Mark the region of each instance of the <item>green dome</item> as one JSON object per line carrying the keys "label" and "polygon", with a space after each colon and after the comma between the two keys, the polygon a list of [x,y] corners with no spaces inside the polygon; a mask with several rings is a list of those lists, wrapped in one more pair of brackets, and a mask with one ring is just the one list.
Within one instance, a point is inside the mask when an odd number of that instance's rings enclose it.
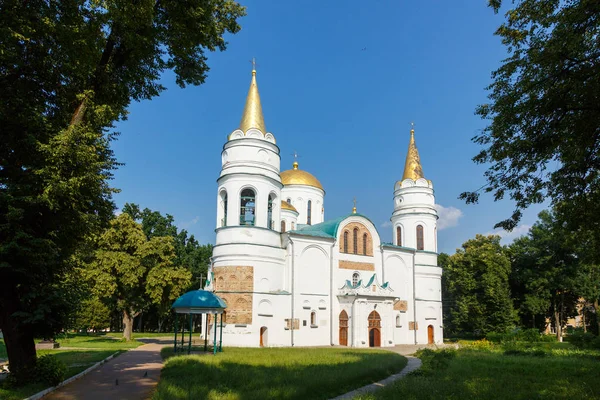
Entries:
{"label": "green dome", "polygon": [[206,310],[221,310],[226,308],[227,306],[223,299],[211,292],[204,290],[195,290],[186,293],[181,296],[173,303],[172,308],[176,310],[180,309],[195,310],[199,311]]}

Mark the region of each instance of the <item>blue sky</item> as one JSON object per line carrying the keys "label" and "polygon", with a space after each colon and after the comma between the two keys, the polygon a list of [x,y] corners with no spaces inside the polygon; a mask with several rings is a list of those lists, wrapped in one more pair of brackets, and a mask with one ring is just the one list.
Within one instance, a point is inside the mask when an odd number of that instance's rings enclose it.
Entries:
{"label": "blue sky", "polygon": [[[476,165],[470,160],[480,149],[470,140],[486,123],[473,114],[476,106],[486,101],[485,87],[491,83],[490,75],[507,55],[498,37],[492,35],[504,18],[486,7],[487,0],[425,1],[390,0],[352,1],[262,1],[244,2],[248,15],[240,20],[242,31],[228,37],[229,45],[225,52],[208,54],[210,71],[205,85],[180,89],[169,72],[161,79],[168,88],[158,99],[131,104],[129,118],[116,127],[122,134],[113,146],[118,160],[126,164],[117,171],[112,185],[122,190],[115,198],[119,207],[129,201],[174,216],[178,226],[194,234],[203,243],[213,243],[216,217],[216,182],[220,169],[220,154],[228,134],[238,127],[250,81],[252,56],[257,58],[257,77],[267,129],[274,134],[281,150],[282,170],[291,168],[294,150],[300,154],[300,167],[314,174],[326,188],[325,211],[327,220],[351,212],[353,197],[357,197],[359,212],[368,216],[377,226],[384,241],[391,241],[392,228],[386,226],[393,210],[393,185],[402,177],[411,121],[415,121],[416,139],[425,174],[434,184],[436,200],[440,207],[439,250],[451,253],[474,234],[492,232],[494,223],[509,216],[514,206],[509,200],[494,203],[491,196],[484,196],[479,205],[466,205],[456,198],[461,192],[482,186],[485,167]],[[517,232],[505,236],[505,243],[533,223],[540,207],[527,211]]]}

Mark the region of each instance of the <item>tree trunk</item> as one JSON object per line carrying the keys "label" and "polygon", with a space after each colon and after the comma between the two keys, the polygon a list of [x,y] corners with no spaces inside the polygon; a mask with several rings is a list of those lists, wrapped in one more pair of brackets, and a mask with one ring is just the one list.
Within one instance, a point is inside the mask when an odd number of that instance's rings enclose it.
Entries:
{"label": "tree trunk", "polygon": [[595,311],[596,319],[598,330],[598,335],[600,335],[600,314],[599,316],[600,308],[599,301],[600,300],[596,299],[593,304]]}
{"label": "tree trunk", "polygon": [[10,366],[11,375],[14,376],[19,384],[26,383],[32,379],[36,362],[36,352],[33,331],[29,325],[25,325],[21,323],[12,316],[15,312],[19,311],[18,306],[17,293],[13,290],[6,288],[0,289],[2,294],[0,301],[0,327],[2,330],[5,344]]}
{"label": "tree trunk", "polygon": [[125,341],[130,341],[132,338],[133,321],[133,317],[131,312],[127,310],[123,310],[123,337],[127,340]]}
{"label": "tree trunk", "polygon": [[556,305],[556,300],[553,301],[554,305],[554,319],[555,327],[556,331],[557,341],[561,342],[563,341],[562,334],[562,328],[560,315],[560,311],[557,304]]}
{"label": "tree trunk", "polygon": [[159,317],[158,320],[158,332],[161,333],[162,331],[162,329],[163,319]]}

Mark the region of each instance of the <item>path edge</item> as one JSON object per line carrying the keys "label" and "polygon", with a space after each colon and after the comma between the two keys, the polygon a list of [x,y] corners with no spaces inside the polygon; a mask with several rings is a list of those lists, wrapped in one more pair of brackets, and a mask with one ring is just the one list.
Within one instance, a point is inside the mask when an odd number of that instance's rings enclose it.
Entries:
{"label": "path edge", "polygon": [[389,376],[382,380],[356,389],[336,397],[330,400],[345,400],[352,399],[357,396],[374,392],[375,391],[387,386],[392,383],[404,377],[409,373],[421,367],[422,362],[419,358],[412,356],[405,356],[408,360],[407,365],[398,373]]}
{"label": "path edge", "polygon": [[115,353],[100,361],[83,371],[63,381],[57,385],[43,390],[23,400],[37,400],[58,389],[63,386],[72,382],[82,377],[96,369],[105,363],[111,360],[122,352],[118,351]]}

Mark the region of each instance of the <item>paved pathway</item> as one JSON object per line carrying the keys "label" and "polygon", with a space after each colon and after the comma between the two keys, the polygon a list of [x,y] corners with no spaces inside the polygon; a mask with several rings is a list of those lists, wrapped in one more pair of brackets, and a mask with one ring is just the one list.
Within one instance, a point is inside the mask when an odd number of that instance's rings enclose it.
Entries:
{"label": "paved pathway", "polygon": [[160,355],[161,348],[173,342],[163,339],[142,340],[147,343],[135,349],[126,352],[113,359],[79,379],[64,386],[44,397],[44,400],[69,400],[73,399],[100,400],[110,399],[115,400],[140,400],[149,398],[159,379],[162,362]]}

